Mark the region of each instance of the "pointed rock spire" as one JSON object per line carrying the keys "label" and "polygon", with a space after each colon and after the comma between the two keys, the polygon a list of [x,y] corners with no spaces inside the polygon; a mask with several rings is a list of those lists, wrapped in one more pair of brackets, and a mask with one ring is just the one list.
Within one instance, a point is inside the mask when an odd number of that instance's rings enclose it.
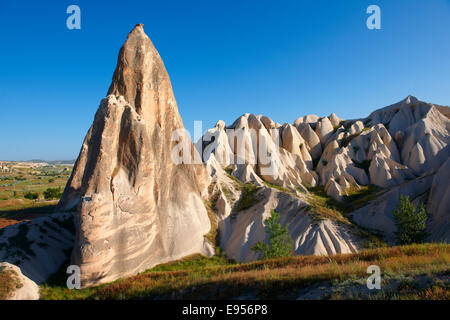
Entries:
{"label": "pointed rock spire", "polygon": [[210,224],[201,194],[204,189],[206,173],[202,165],[175,164],[170,155],[177,141],[172,141],[172,133],[183,126],[174,97],[169,77],[160,56],[143,30],[142,25],[137,25],[131,32],[120,51],[117,65],[107,97],[102,102],[84,142],[70,179],[58,206],[60,210],[69,209],[77,206],[78,214],[77,234],[71,262],[80,266],[83,287],[109,281],[145,270],[159,263],[180,258],[189,254],[203,252],[205,234],[210,230]]}

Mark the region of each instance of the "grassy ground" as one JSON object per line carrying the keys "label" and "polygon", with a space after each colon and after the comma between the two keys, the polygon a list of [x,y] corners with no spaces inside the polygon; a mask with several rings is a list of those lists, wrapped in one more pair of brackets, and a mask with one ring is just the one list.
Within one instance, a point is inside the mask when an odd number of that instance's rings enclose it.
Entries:
{"label": "grassy ground", "polygon": [[[378,265],[382,273],[382,290],[376,290],[358,298],[371,299],[448,299],[450,291],[448,280],[450,273],[450,244],[426,244],[397,247],[390,247],[368,250],[355,254],[324,256],[299,256],[240,264],[233,263],[221,257],[207,258],[199,256],[194,256],[175,262],[158,266],[138,275],[96,287],[78,290],[69,290],[64,286],[64,282],[41,285],[41,299],[219,299],[242,298],[285,299],[296,299],[302,291],[313,291],[319,284],[322,291],[318,297],[328,299],[347,299],[345,288],[355,288],[362,292],[366,291],[367,267],[371,265]],[[417,281],[418,277],[429,279],[424,282]]]}
{"label": "grassy ground", "polygon": [[278,191],[290,194],[295,196],[296,195],[294,190],[290,189],[270,183],[264,180],[263,179],[264,184],[271,188],[277,189]]}
{"label": "grassy ground", "polygon": [[348,216],[349,213],[363,206],[377,197],[382,190],[377,187],[372,185],[356,187],[351,187],[346,190],[347,194],[342,202],[337,201],[328,196],[325,191],[323,186],[310,187],[310,185],[304,184],[310,193],[307,198],[310,205],[309,210],[313,217],[319,220],[324,219],[330,219],[337,222],[345,224],[350,227],[365,240],[364,245],[365,248],[372,248],[386,246],[386,244],[380,235],[373,230],[369,230],[355,224],[351,220]]}
{"label": "grassy ground", "polygon": [[241,190],[242,191],[241,196],[238,203],[237,202],[236,210],[239,211],[245,210],[251,207],[257,203],[258,201],[256,197],[256,193],[259,189],[260,188],[255,185],[248,183],[246,183],[242,185]]}
{"label": "grassy ground", "polygon": [[336,213],[329,213],[333,215],[344,215],[357,209],[365,205],[370,201],[376,198],[382,190],[373,185],[346,188],[347,195],[344,197],[342,202],[336,201],[326,194],[324,186],[319,186],[313,187],[307,184],[304,184],[310,193],[308,200],[312,203],[313,206],[319,209],[322,208],[327,208],[330,210],[336,211]]}
{"label": "grassy ground", "polygon": [[[450,273],[450,246],[442,244],[428,244],[399,247],[386,247],[369,250],[357,254],[337,255],[328,257],[308,256],[300,256],[242,264],[238,264],[221,256],[208,258],[196,255],[174,262],[158,266],[139,275],[100,286],[78,290],[68,290],[65,284],[67,263],[41,287],[41,299],[48,299],[204,299],[247,298],[296,299],[303,289],[309,292],[321,291],[314,298],[337,299],[359,298],[382,299],[450,299],[448,280]],[[5,221],[15,223],[52,212],[57,200],[46,202],[41,199],[37,201],[24,199],[23,195],[28,191],[41,193],[48,187],[64,187],[70,172],[62,174],[47,170],[26,169],[10,174],[0,174],[0,199],[2,195],[7,200],[0,200],[0,228]],[[336,202],[326,195],[321,187],[313,188],[309,187],[311,207],[319,218],[328,218],[348,224],[352,224],[345,215],[375,197],[378,191],[371,186],[348,190],[348,197],[344,203]],[[361,288],[365,288],[366,271],[368,266],[374,264],[381,267],[383,280],[383,290],[373,293],[361,292]],[[235,181],[236,186],[242,193],[237,205],[237,210],[243,210],[256,203],[256,186]],[[215,219],[213,201],[207,204],[212,230],[207,236],[211,243],[217,245],[218,238],[217,223]],[[11,290],[11,274],[0,273],[0,296]],[[20,247],[20,242],[14,245]]]}
{"label": "grassy ground", "polygon": [[[53,165],[51,166],[34,167],[28,166],[21,166],[15,167],[13,172],[4,173],[0,171],[0,228],[26,220],[32,219],[46,213],[52,212],[59,199],[45,199],[43,193],[49,188],[54,188],[63,190],[71,173],[71,166],[59,165]],[[26,192],[37,193],[39,198],[35,200],[25,199]]]}

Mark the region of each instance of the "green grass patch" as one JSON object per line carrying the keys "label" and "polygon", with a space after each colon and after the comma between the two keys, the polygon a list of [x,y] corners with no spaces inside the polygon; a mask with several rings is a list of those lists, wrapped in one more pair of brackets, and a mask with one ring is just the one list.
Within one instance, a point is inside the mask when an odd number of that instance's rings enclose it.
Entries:
{"label": "green grass patch", "polygon": [[286,193],[292,194],[295,195],[295,191],[291,189],[274,184],[268,182],[264,180],[263,179],[264,184],[271,188],[273,188],[281,192]]}
{"label": "green grass patch", "polygon": [[190,270],[194,271],[202,268],[222,266],[235,264],[236,262],[223,256],[206,257],[202,255],[198,254],[194,254],[179,260],[155,266],[155,267],[144,272],[145,273],[153,272],[172,271],[177,271]]}
{"label": "green grass patch", "polygon": [[238,178],[233,175],[232,174],[233,167],[234,166],[230,165],[226,167],[224,167],[224,170],[229,178],[232,179],[234,184],[236,188],[240,190],[242,187],[244,183],[238,179]]}
{"label": "green grass patch", "polygon": [[233,167],[232,165],[227,165],[229,166],[224,167],[224,171],[229,175],[232,175]]}
{"label": "green grass patch", "polygon": [[221,184],[221,187],[224,194],[227,200],[231,202],[234,202],[235,200],[233,196],[231,191],[229,189],[225,184]]}
{"label": "green grass patch", "polygon": [[328,196],[325,191],[324,186],[319,186],[313,187],[305,182],[304,185],[308,190],[310,192],[307,196],[307,198],[309,205],[308,211],[311,213],[313,218],[317,218],[318,220],[329,219],[349,225],[352,223],[343,215],[344,205]]}
{"label": "green grass patch", "polygon": [[345,213],[351,212],[367,204],[372,200],[376,199],[382,189],[374,185],[368,185],[366,186],[361,186],[357,187],[353,186],[346,189],[347,194],[343,198],[343,209]]}
{"label": "green grass patch", "polygon": [[246,183],[242,185],[241,190],[242,191],[241,196],[236,206],[236,210],[238,211],[242,211],[247,209],[251,207],[255,204],[257,203],[256,192],[258,191],[259,187],[250,183]]}
{"label": "green grass patch", "polygon": [[349,195],[344,196],[342,202],[336,201],[327,195],[323,186],[319,186],[313,187],[307,183],[303,183],[310,193],[307,197],[309,205],[309,211],[312,215],[312,217],[318,220],[329,219],[341,223],[343,223],[351,227],[353,231],[364,239],[364,248],[371,248],[384,247],[386,245],[381,234],[372,230],[367,229],[355,224],[348,216],[349,213],[363,206],[377,197],[377,194],[381,189],[373,185],[347,188],[346,192]]}
{"label": "green grass patch", "polygon": [[220,243],[220,239],[218,225],[215,209],[213,209],[210,203],[205,204],[205,205],[210,223],[210,231],[205,236],[214,247],[219,247]]}

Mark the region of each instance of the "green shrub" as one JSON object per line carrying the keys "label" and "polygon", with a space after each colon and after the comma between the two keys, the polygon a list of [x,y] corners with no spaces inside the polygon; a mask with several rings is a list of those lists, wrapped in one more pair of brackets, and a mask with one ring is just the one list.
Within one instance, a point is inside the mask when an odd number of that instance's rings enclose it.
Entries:
{"label": "green shrub", "polygon": [[24,198],[31,200],[35,200],[38,199],[39,195],[38,193],[27,192],[24,194]]}
{"label": "green shrub", "polygon": [[44,192],[43,194],[45,199],[47,200],[52,199],[59,199],[62,195],[61,189],[59,188],[47,188]]}
{"label": "green shrub", "polygon": [[285,257],[292,255],[293,249],[292,240],[288,234],[288,227],[282,227],[279,221],[280,215],[272,209],[271,213],[271,217],[265,220],[266,231],[269,235],[269,245],[262,241],[255,244],[252,248],[253,251],[262,253],[261,257],[263,260],[267,259]]}
{"label": "green shrub", "polygon": [[396,222],[397,230],[396,234],[400,244],[422,243],[425,239],[427,235],[425,231],[426,227],[426,220],[427,218],[424,206],[425,205],[421,204],[418,209],[411,203],[408,196],[400,196],[400,201],[393,213]]}

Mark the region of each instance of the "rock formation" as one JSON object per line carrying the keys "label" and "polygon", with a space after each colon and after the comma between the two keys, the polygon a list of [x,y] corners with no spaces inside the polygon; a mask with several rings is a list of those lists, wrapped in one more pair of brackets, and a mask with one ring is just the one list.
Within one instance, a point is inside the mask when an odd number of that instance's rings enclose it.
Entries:
{"label": "rock formation", "polygon": [[0,262],[7,262],[20,267],[22,274],[38,284],[46,281],[49,276],[56,272],[67,259],[67,252],[71,251],[74,245],[75,226],[74,225],[74,212],[66,212],[64,213],[53,213],[47,216],[37,218],[30,221],[5,227],[0,230]]}
{"label": "rock formation", "polygon": [[326,255],[338,253],[353,253],[362,248],[362,239],[347,225],[327,219],[317,219],[313,213],[305,197],[300,197],[265,186],[260,187],[256,193],[257,201],[254,205],[247,209],[240,211],[233,205],[233,200],[224,193],[224,189],[231,192],[238,200],[241,195],[229,184],[224,184],[222,179],[222,186],[218,190],[217,202],[216,207],[218,211],[218,222],[221,247],[229,257],[238,261],[247,262],[252,261],[258,258],[257,254],[250,248],[260,241],[268,241],[268,236],[265,231],[264,221],[269,217],[272,209],[281,214],[281,224],[288,226],[290,236],[293,241],[294,255]]}
{"label": "rock formation", "polygon": [[38,285],[23,275],[20,269],[16,266],[6,262],[2,262],[0,265],[0,273],[8,273],[8,276],[13,285],[14,289],[10,292],[7,293],[6,300],[39,300],[39,289]]}
{"label": "rock formation", "polygon": [[[331,199],[345,202],[351,193],[374,185],[380,190],[373,201],[361,204],[349,215],[357,225],[380,232],[388,242],[395,243],[395,223],[392,213],[401,195],[408,195],[416,204],[426,203],[429,217],[430,240],[441,241],[450,241],[450,206],[446,200],[449,168],[448,161],[449,156],[450,122],[445,113],[448,109],[423,102],[410,96],[398,103],[375,111],[368,118],[355,120],[342,120],[334,114],[322,118],[312,115],[302,117],[295,120],[293,125],[287,124],[279,125],[267,117],[244,114],[225,130],[226,125],[223,121],[196,143],[202,153],[214,185],[210,188],[218,213],[221,245],[227,254],[240,261],[248,261],[256,258],[255,253],[249,249],[256,242],[264,239],[264,218],[268,217],[272,209],[278,209],[283,220],[289,227],[291,237],[295,240],[296,254],[323,254],[353,252],[362,246],[358,232],[333,219],[322,219],[319,225],[313,221],[315,216],[311,211],[309,192],[305,186],[320,186]],[[241,213],[236,211],[236,204],[242,196],[238,188],[226,178],[225,165],[229,173],[243,182],[259,186],[258,199],[254,205]],[[272,175],[260,172],[264,167],[258,158],[263,145],[271,156],[271,163],[276,169]],[[236,147],[234,130],[240,130],[243,138],[242,153]],[[251,129],[259,133],[258,138],[252,138]],[[211,144],[210,135],[214,132],[217,137]],[[237,158],[241,159],[241,163],[233,162]],[[280,189],[285,196],[278,196]],[[225,194],[233,194],[232,199]]]}
{"label": "rock formation", "polygon": [[[272,210],[279,212],[282,224],[287,226],[294,245],[295,254],[312,254],[323,255],[355,252],[363,248],[368,237],[366,228],[380,232],[387,242],[394,244],[396,227],[392,213],[401,195],[408,195],[415,204],[424,203],[428,214],[429,241],[450,241],[450,160],[450,113],[448,108],[423,102],[411,96],[395,104],[372,112],[366,119],[343,120],[333,113],[327,117],[312,115],[300,117],[292,123],[280,124],[265,116],[245,113],[229,125],[220,119],[194,146],[187,136],[182,134],[184,127],[178,111],[168,74],[160,57],[141,25],[137,25],[129,35],[119,54],[117,66],[107,96],[101,102],[57,209],[77,211],[58,213],[0,230],[0,260],[16,265],[26,278],[39,285],[66,262],[68,251],[72,250],[71,264],[80,265],[82,286],[89,286],[111,281],[143,271],[157,264],[181,258],[192,253],[215,254],[206,234],[217,232],[220,245],[228,256],[239,261],[251,261],[258,257],[251,247],[258,241],[268,240],[263,223]],[[75,228],[69,228],[75,216]],[[181,141],[186,148],[177,149]]]}
{"label": "rock formation", "polygon": [[74,219],[74,212],[66,212],[64,213],[53,213],[49,215],[6,227],[0,229],[0,262],[6,263],[9,266],[16,272],[20,280],[24,284],[24,289],[18,291],[11,299],[39,299],[39,294],[38,285],[47,280],[49,276],[57,272],[67,261],[69,252],[73,249],[75,232]]}
{"label": "rock formation", "polygon": [[[221,247],[229,258],[244,262],[255,260],[259,256],[250,248],[259,241],[268,241],[264,223],[273,209],[278,212],[293,241],[294,255],[328,255],[338,253],[353,253],[364,248],[371,235],[366,230],[377,231],[388,244],[396,244],[396,226],[393,213],[401,195],[408,196],[415,205],[424,204],[427,212],[428,241],[450,242],[450,108],[427,103],[410,96],[399,102],[374,111],[367,118],[344,120],[333,113],[329,116],[305,115],[290,123],[280,124],[265,116],[245,113],[230,125],[220,120],[194,145],[185,133],[168,74],[156,49],[139,23],[129,34],[119,53],[117,64],[107,96],[102,100],[83,143],[72,173],[55,213],[26,222],[0,229],[0,269],[13,273],[18,285],[7,299],[39,299],[39,286],[68,263],[80,266],[82,287],[92,286],[136,274],[158,264],[178,259],[194,253],[215,254],[214,244]],[[210,234],[217,234],[215,244],[211,239]]]}
{"label": "rock formation", "polygon": [[198,252],[203,252],[205,247],[204,236],[210,230],[210,223],[202,198],[202,193],[206,186],[206,173],[202,165],[175,164],[172,160],[171,152],[177,143],[172,137],[174,131],[183,127],[168,74],[158,53],[150,40],[144,32],[142,25],[137,25],[131,32],[120,51],[117,65],[107,97],[103,99],[85,139],[72,174],[59,204],[58,211],[78,207],[76,240],[71,262],[80,266],[83,287],[110,281],[145,270],[157,264]]}
{"label": "rock formation", "polygon": [[427,211],[429,215],[428,231],[430,240],[437,242],[444,241],[450,241],[450,159],[447,159],[434,176],[429,195],[427,205]]}

